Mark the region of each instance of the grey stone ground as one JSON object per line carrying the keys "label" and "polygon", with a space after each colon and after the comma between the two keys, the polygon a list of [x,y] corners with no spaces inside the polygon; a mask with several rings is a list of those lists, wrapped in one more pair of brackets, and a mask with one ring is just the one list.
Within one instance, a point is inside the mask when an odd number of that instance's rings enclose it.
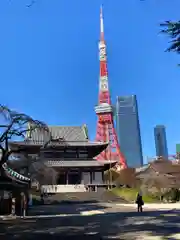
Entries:
{"label": "grey stone ground", "polygon": [[[64,214],[60,216],[49,217],[37,219],[34,217],[30,217],[25,220],[20,219],[5,221],[0,220],[0,239],[39,239],[43,237],[49,239],[80,239],[81,237],[85,239],[129,239],[127,240],[142,239],[150,240],[157,239],[180,239],[180,211],[165,211],[149,210],[142,213],[137,213],[134,208],[118,207],[112,203],[94,203],[92,204],[80,204],[76,205],[70,204],[51,206],[34,207],[31,212],[32,215]],[[87,215],[89,214],[95,214],[93,215]]]}

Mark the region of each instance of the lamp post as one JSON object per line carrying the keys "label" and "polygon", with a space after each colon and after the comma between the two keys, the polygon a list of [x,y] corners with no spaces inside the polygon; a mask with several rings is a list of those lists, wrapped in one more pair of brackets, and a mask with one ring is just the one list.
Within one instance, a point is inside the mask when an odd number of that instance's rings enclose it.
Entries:
{"label": "lamp post", "polygon": [[111,169],[112,165],[111,164],[111,159],[110,161],[110,189],[112,189],[112,174]]}

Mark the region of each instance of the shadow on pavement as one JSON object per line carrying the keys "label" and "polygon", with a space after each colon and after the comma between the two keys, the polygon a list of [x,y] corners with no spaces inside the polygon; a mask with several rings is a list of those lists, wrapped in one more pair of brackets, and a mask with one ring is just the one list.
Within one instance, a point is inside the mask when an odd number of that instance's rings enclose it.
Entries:
{"label": "shadow on pavement", "polygon": [[67,203],[69,204],[47,205],[36,206],[31,209],[30,209],[28,214],[29,216],[42,215],[50,215],[67,214],[79,214],[84,211],[89,211],[100,210],[98,211],[104,210],[108,207],[96,204],[88,203],[90,204],[85,203],[87,204],[81,203],[82,204]]}
{"label": "shadow on pavement", "polygon": [[133,212],[109,213],[102,214],[98,215],[86,216],[59,217],[55,218],[43,219],[17,220],[9,222],[1,222],[0,229],[0,239],[37,239],[41,237],[48,237],[48,239],[79,239],[81,236],[85,239],[106,239],[117,236],[116,240],[117,239],[139,239],[138,236],[147,236],[152,237],[148,239],[150,239],[154,236],[161,236],[165,239],[170,239],[167,237],[171,237],[171,239],[176,239],[175,234],[173,238],[172,234],[180,233],[180,220],[179,211],[151,211],[140,213]]}

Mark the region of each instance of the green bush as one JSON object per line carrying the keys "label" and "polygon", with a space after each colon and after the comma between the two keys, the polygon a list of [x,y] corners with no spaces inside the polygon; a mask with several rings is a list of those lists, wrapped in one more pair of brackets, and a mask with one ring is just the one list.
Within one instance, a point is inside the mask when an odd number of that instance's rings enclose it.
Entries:
{"label": "green bush", "polygon": [[104,173],[104,178],[106,182],[112,182],[116,181],[119,177],[119,173],[112,169],[108,170]]}
{"label": "green bush", "polygon": [[173,189],[171,189],[168,191],[163,195],[163,199],[167,201],[176,202],[180,200],[180,191],[177,189],[171,188]]}
{"label": "green bush", "polygon": [[[138,191],[138,189],[130,188],[114,188],[111,190],[109,190],[113,193],[118,196],[130,202],[135,202],[136,200],[137,195]],[[143,195],[142,198],[143,196],[143,201],[146,203],[154,203],[158,201],[159,200],[151,196],[147,195]]]}

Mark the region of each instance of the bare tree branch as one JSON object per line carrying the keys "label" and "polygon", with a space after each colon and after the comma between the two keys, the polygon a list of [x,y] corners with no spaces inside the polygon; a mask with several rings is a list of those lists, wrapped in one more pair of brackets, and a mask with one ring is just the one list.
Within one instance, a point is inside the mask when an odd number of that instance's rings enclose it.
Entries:
{"label": "bare tree branch", "polygon": [[[12,155],[16,154],[21,153],[21,149],[9,149],[9,141],[15,138],[28,139],[27,134],[31,135],[32,132],[38,129],[39,133],[46,134],[47,138],[42,146],[39,151],[40,151],[47,147],[52,140],[51,134],[47,125],[41,121],[35,120],[26,114],[17,112],[12,110],[5,106],[0,105],[0,170],[1,170],[10,157]],[[32,180],[34,179],[39,182],[40,185],[45,184],[56,184],[57,173],[54,169],[49,167],[44,163],[43,159],[38,158],[34,159],[28,156],[27,157],[23,156],[19,158],[23,161],[27,160],[26,162],[29,166],[29,172],[30,176],[29,176]],[[16,161],[13,161],[15,165],[18,164]]]}
{"label": "bare tree branch", "polygon": [[[34,119],[27,115],[26,114],[17,112],[10,109],[6,106],[2,105],[0,105],[0,124],[1,122],[0,126],[0,148],[1,152],[0,161],[0,167],[7,161],[11,154],[20,152],[20,150],[14,150],[9,148],[9,140],[13,140],[14,137],[25,138],[27,133],[34,131],[35,129],[39,129],[45,132],[49,132],[48,126],[44,123],[40,121]],[[31,128],[28,128],[28,124],[30,124]],[[48,138],[51,139],[51,137]]]}
{"label": "bare tree branch", "polygon": [[40,185],[47,185],[52,184],[50,185],[56,184],[58,175],[56,171],[52,168],[47,166],[43,161],[34,161],[30,166],[29,170],[30,176],[32,180],[36,180],[39,184]]}

